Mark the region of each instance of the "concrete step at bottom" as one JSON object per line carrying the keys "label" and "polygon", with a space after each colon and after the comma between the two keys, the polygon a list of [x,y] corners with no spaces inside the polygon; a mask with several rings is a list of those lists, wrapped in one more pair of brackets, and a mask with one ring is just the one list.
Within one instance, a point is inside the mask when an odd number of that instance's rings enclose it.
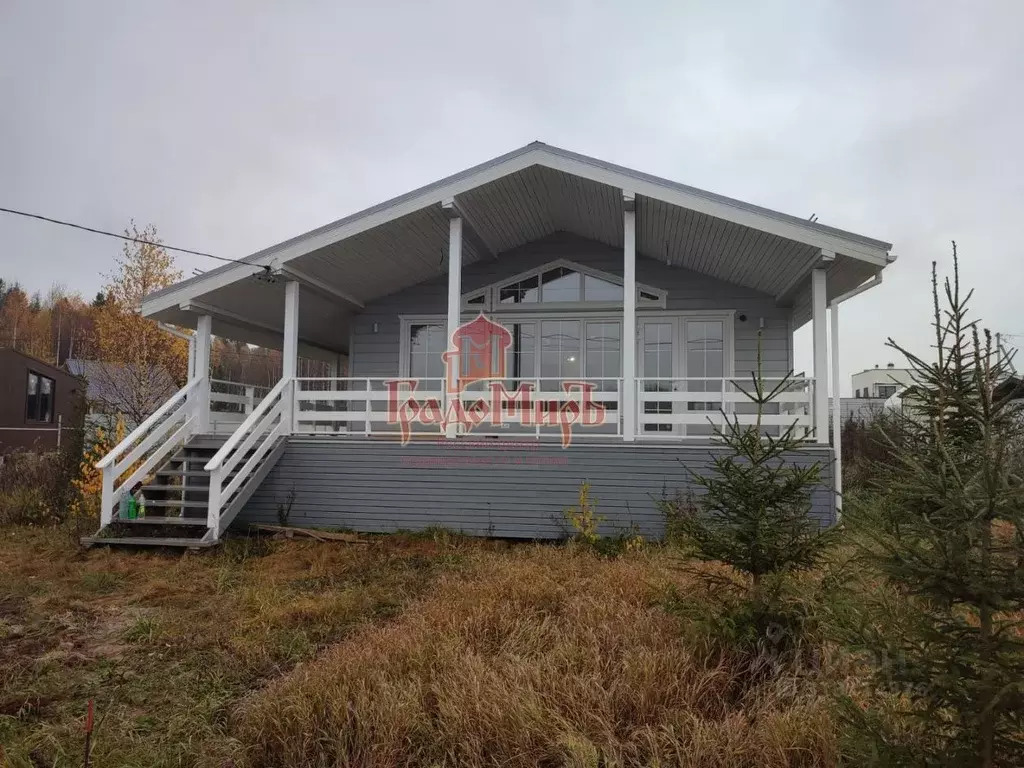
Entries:
{"label": "concrete step at bottom", "polygon": [[81,542],[87,546],[105,545],[112,546],[144,546],[200,549],[215,546],[217,542],[209,541],[204,541],[198,538],[152,537],[82,537]]}

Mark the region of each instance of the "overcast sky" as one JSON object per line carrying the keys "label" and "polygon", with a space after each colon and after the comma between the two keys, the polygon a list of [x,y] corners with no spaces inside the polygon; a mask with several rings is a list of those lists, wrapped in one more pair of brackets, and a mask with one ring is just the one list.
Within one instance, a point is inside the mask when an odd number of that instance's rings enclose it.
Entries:
{"label": "overcast sky", "polygon": [[[951,238],[959,242],[965,279],[978,290],[973,307],[995,331],[1024,334],[1022,244],[1015,228],[1024,212],[1024,2],[991,2],[536,2],[135,2],[0,0],[0,204],[120,231],[132,217],[141,224],[153,222],[167,243],[237,258],[537,139],[565,148],[800,216],[892,242],[900,261],[886,271],[885,285],[843,306],[841,350],[844,374],[899,359],[882,345],[889,334],[917,349],[928,344],[929,266],[933,258],[948,266]],[[116,241],[0,214],[0,276],[44,291],[55,281],[92,296],[120,248]],[[807,327],[798,336],[797,369],[811,368]],[[179,257],[184,272],[216,266],[205,258]]]}

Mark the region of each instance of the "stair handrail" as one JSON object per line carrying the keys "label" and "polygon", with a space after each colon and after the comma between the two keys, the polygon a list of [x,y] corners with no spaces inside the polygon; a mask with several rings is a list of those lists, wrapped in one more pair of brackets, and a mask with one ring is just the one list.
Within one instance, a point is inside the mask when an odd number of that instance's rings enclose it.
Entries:
{"label": "stair handrail", "polygon": [[[112,523],[115,506],[128,488],[145,478],[174,447],[188,439],[194,427],[199,401],[194,395],[203,382],[203,377],[195,377],[189,381],[94,465],[102,472],[102,484],[100,518],[101,528]],[[122,483],[117,484],[118,479],[127,471],[131,471],[130,477]],[[133,472],[132,467],[137,464]]]}
{"label": "stair handrail", "polygon": [[281,395],[292,379],[285,377],[278,382],[232,434],[224,444],[203,468],[210,473],[221,468],[227,458],[235,449],[242,440],[271,408],[275,400]]}
{"label": "stair handrail", "polygon": [[[291,418],[294,395],[292,377],[283,377],[230,437],[204,468],[209,474],[207,524],[214,539],[219,537],[224,522],[221,518],[225,511],[225,506],[241,488],[260,463],[269,454],[277,440],[291,432]],[[244,459],[245,463],[231,479],[231,471]],[[246,458],[251,449],[251,455]]]}
{"label": "stair handrail", "polygon": [[110,465],[117,459],[135,442],[146,433],[178,403],[200,384],[202,377],[196,377],[189,381],[109,452],[95,465],[97,469],[103,469]]}

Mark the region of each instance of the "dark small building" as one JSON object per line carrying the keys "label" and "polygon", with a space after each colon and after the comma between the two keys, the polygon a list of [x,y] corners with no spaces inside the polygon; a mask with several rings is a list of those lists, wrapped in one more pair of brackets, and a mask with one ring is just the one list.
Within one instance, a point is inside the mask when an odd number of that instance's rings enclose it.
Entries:
{"label": "dark small building", "polygon": [[76,428],[82,416],[81,404],[85,386],[80,379],[54,366],[13,349],[0,349],[0,454],[19,448],[35,449],[40,451],[53,450],[58,446],[58,426],[65,430]]}

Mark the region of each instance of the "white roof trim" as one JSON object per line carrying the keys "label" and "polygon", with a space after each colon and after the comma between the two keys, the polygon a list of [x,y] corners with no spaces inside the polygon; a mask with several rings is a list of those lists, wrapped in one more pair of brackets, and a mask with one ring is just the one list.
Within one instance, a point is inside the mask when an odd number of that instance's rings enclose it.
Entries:
{"label": "white roof trim", "polygon": [[883,267],[891,260],[888,256],[891,244],[836,229],[591,158],[538,142],[534,142],[517,150],[256,253],[244,259],[247,264],[228,264],[149,295],[143,302],[143,313],[149,315],[245,278],[267,265],[278,270],[286,262],[463,193],[534,165],[547,167],[759,230],[830,251],[834,251]]}

